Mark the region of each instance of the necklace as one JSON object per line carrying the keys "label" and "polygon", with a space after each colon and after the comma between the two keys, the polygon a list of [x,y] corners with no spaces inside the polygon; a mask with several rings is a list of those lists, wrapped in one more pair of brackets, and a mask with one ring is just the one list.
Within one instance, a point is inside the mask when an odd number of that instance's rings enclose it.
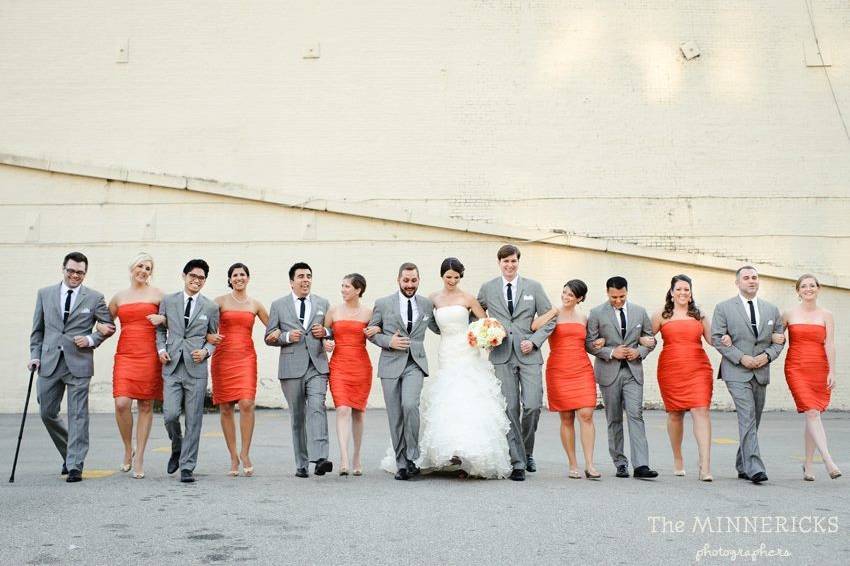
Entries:
{"label": "necklace", "polygon": [[237,299],[232,290],[230,294],[234,301],[238,302],[236,303],[244,304],[248,303],[250,300],[250,298],[246,298],[245,300],[241,300]]}

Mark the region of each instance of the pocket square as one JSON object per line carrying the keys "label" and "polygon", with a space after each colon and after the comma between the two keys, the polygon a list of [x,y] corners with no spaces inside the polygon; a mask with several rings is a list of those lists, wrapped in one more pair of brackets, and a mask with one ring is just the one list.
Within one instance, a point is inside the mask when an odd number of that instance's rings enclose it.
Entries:
{"label": "pocket square", "polygon": [[324,313],[324,312],[320,310],[318,311],[317,312],[315,316],[323,315]]}
{"label": "pocket square", "polygon": [[775,323],[774,322],[773,320],[769,320],[767,324],[770,326],[771,326]]}
{"label": "pocket square", "polygon": [[524,295],[523,298],[523,300],[533,300],[533,296],[531,295]]}
{"label": "pocket square", "polygon": [[91,312],[89,308],[84,308],[80,311],[83,313],[87,314]]}
{"label": "pocket square", "polygon": [[207,315],[205,315],[201,314],[198,318],[200,319],[198,320],[208,320],[208,319]]}
{"label": "pocket square", "polygon": [[429,317],[428,316],[424,316],[423,319],[423,321],[425,321],[429,320]]}
{"label": "pocket square", "polygon": [[643,326],[640,324],[638,324],[634,327],[636,328],[640,328]]}

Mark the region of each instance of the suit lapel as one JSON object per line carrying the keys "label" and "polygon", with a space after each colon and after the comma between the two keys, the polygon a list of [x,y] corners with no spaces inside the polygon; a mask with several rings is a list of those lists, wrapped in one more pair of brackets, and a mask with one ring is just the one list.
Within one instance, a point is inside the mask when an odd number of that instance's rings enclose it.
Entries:
{"label": "suit lapel", "polygon": [[424,307],[422,299],[419,295],[415,295],[414,299],[418,309],[419,317],[414,324],[412,330],[410,334],[414,334],[425,318]]}
{"label": "suit lapel", "polygon": [[48,293],[47,302],[45,305],[45,311],[48,312],[53,313],[53,316],[57,316],[61,324],[63,314],[63,310],[60,304],[60,298],[62,285],[61,283],[52,288],[50,293]]}
{"label": "suit lapel", "polygon": [[205,304],[206,298],[200,295],[201,294],[196,294],[193,300],[195,302],[195,306],[191,315],[187,328],[191,326],[195,321],[201,313],[204,308]]}
{"label": "suit lapel", "polygon": [[297,325],[303,326],[298,319],[298,313],[296,313],[294,303],[291,295],[285,297],[283,303],[284,315],[281,320],[286,320],[286,314],[288,314],[291,321]]}
{"label": "suit lapel", "polygon": [[768,327],[769,313],[766,312],[766,307],[764,301],[758,301],[758,308],[760,321],[760,325],[758,327],[758,333],[760,337]]}
{"label": "suit lapel", "polygon": [[76,312],[84,301],[88,294],[88,291],[86,287],[81,285],[75,302],[70,312],[69,316],[69,320]]}
{"label": "suit lapel", "polygon": [[732,300],[736,306],[734,307],[741,316],[748,331],[753,334],[750,320],[750,316],[739,296]]}
{"label": "suit lapel", "polygon": [[619,337],[621,341],[624,341],[620,331],[621,326],[617,311],[610,303],[605,304],[609,313],[609,317],[612,322],[615,332],[615,334]]}

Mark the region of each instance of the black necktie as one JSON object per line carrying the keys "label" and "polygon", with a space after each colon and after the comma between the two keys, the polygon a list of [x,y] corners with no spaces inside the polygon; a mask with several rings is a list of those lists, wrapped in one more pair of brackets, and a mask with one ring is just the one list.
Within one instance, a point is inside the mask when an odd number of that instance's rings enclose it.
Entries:
{"label": "black necktie", "polygon": [[623,308],[619,308],[619,310],[621,336],[624,340],[625,339],[626,331],[626,320],[624,310]]}
{"label": "black necktie", "polygon": [[194,299],[190,296],[187,301],[186,306],[184,312],[184,326],[188,328],[190,318],[192,301]]}
{"label": "black necktie", "polygon": [[304,326],[305,317],[306,311],[306,297],[302,297],[297,299],[300,301],[299,314],[299,320],[302,326]]}
{"label": "black necktie", "polygon": [[747,302],[749,306],[751,327],[754,336],[758,336],[756,317],[754,305],[752,300],[748,300]]}
{"label": "black necktie", "polygon": [[407,310],[407,333],[410,334],[413,328],[413,316],[412,299],[408,299]]}
{"label": "black necktie", "polygon": [[69,317],[71,306],[71,302],[73,290],[69,289],[67,292],[64,308],[63,317],[63,324],[67,323]]}
{"label": "black necktie", "polygon": [[511,315],[513,315],[514,310],[512,290],[512,283],[507,283],[507,301],[509,313]]}

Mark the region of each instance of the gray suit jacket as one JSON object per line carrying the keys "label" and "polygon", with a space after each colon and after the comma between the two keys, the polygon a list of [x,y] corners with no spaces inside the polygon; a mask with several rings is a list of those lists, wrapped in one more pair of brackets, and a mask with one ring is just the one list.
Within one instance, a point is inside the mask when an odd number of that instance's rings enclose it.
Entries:
{"label": "gray suit jacket", "polygon": [[[93,349],[99,346],[105,338],[93,329],[95,322],[112,323],[112,318],[102,294],[85,286],[81,286],[74,306],[70,313],[67,323],[63,323],[62,307],[60,303],[61,283],[38,290],[30,340],[30,358],[40,360],[39,375],[50,376],[55,370],[61,354],[64,354],[65,361],[71,374],[77,377],[90,377],[94,374],[93,359]],[[73,341],[73,336],[88,336],[93,342],[93,348],[78,348]]]}
{"label": "gray suit jacket", "polygon": [[[291,379],[303,377],[307,372],[310,361],[319,373],[325,374],[329,373],[328,359],[322,344],[322,339],[318,339],[312,336],[310,329],[313,324],[317,323],[323,326],[325,316],[329,308],[329,304],[327,300],[316,295],[310,295],[311,307],[310,321],[306,321],[306,331],[301,324],[293,302],[292,295],[289,294],[274,301],[269,310],[269,322],[267,328],[266,335],[277,329],[281,329],[281,334],[275,346],[280,346],[278,374],[278,379]],[[302,330],[304,333],[298,342],[291,343],[286,341],[286,333],[295,330]]]}
{"label": "gray suit jacket", "polygon": [[[489,317],[497,319],[506,329],[507,336],[500,345],[490,351],[490,361],[494,364],[506,364],[513,353],[521,364],[543,365],[543,357],[539,349],[555,328],[556,322],[554,318],[535,332],[530,331],[535,315],[540,316],[551,309],[551,303],[539,283],[533,280],[520,276],[515,293],[515,305],[513,315],[509,313],[507,302],[503,293],[502,278],[498,277],[485,283],[480,290],[477,298],[482,307],[487,311]],[[530,340],[535,346],[529,354],[522,354],[519,344],[526,339]]]}
{"label": "gray suit jacket", "polygon": [[[771,334],[775,332],[782,333],[784,328],[780,312],[777,307],[761,299],[758,300],[760,327],[756,337],[751,330],[749,314],[738,296],[719,303],[715,308],[711,327],[712,343],[722,356],[718,377],[727,381],[746,382],[755,377],[758,382],[766,386],[770,380],[770,364],[754,370],[746,368],[739,363],[743,355],[756,356],[766,352],[772,363],[780,354],[785,344],[773,344]],[[730,347],[723,346],[720,341],[724,334],[728,334],[734,344]]]}
{"label": "gray suit jacket", "polygon": [[[171,361],[164,365],[162,371],[163,377],[171,376],[182,357],[187,373],[192,377],[198,379],[208,378],[208,358],[214,353],[215,345],[206,342],[206,334],[217,333],[219,326],[219,308],[217,304],[202,295],[195,295],[196,302],[188,326],[185,325],[184,314],[183,291],[164,296],[158,312],[166,317],[166,325],[157,326],[157,350],[166,349]],[[206,349],[210,354],[199,364],[192,359],[191,352],[199,349]]]}
{"label": "gray suit jacket", "polygon": [[[637,348],[641,358],[627,362],[633,376],[639,384],[643,384],[643,371],[642,362],[655,347],[650,348],[640,345],[638,341],[641,336],[653,336],[651,322],[644,308],[630,302],[626,303],[627,328],[625,338],[620,334],[620,321],[616,311],[608,301],[591,310],[588,316],[586,346],[587,351],[596,357],[594,364],[594,372],[597,382],[603,386],[611,385],[618,375],[621,360],[611,358],[612,350],[619,345],[624,345],[630,348]],[[605,346],[596,351],[591,347],[592,342],[601,337],[605,339]]]}
{"label": "gray suit jacket", "polygon": [[[372,342],[382,348],[377,371],[379,377],[383,379],[396,379],[401,376],[410,357],[418,365],[426,376],[428,375],[428,363],[424,346],[424,339],[427,327],[439,333],[439,329],[433,316],[433,304],[429,299],[418,294],[414,296],[419,314],[410,334],[406,331],[406,323],[400,312],[399,296],[397,292],[385,297],[378,299],[375,303],[369,326],[377,326],[381,327],[381,332],[368,339]],[[409,350],[397,350],[389,348],[392,336],[397,332],[402,336],[409,337],[411,341]]]}

